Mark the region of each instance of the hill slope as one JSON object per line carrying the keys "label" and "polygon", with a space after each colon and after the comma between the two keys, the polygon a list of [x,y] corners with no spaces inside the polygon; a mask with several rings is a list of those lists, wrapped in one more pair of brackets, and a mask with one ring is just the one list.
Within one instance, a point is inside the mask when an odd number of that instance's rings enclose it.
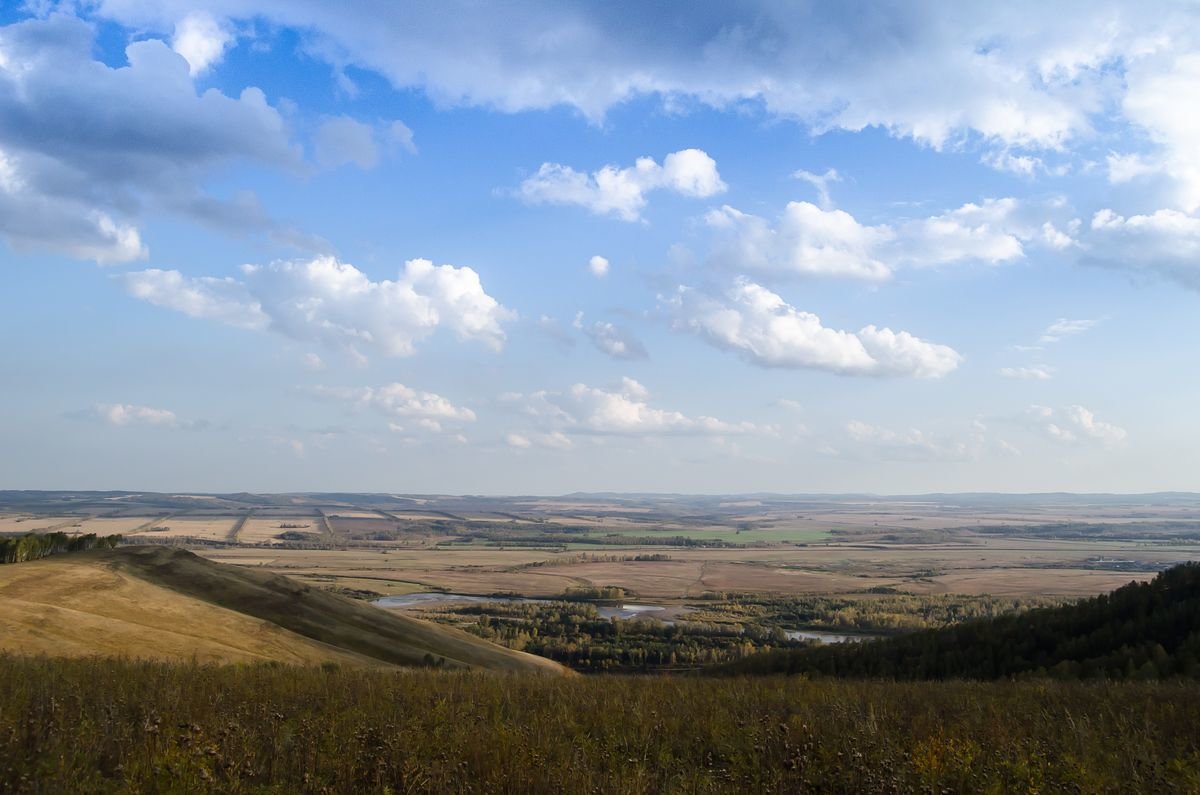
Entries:
{"label": "hill slope", "polygon": [[959,678],[992,679],[1040,673],[1067,678],[1151,679],[1177,676],[1200,677],[1200,564],[1187,563],[1162,572],[1148,583],[1132,583],[1107,594],[1062,607],[1037,609],[1018,615],[968,622],[955,626],[880,641],[772,652],[753,656],[721,668],[722,673],[802,673],[849,677],[879,677],[910,680]]}
{"label": "hill slope", "polygon": [[373,667],[427,665],[432,657],[448,667],[512,671],[559,672],[563,669],[550,661],[497,646],[467,634],[385,611],[299,583],[286,577],[208,561],[184,550],[144,546],[75,554],[0,567],[0,650],[73,656],[94,654],[166,659],[230,662],[275,661],[302,664],[335,663]]}

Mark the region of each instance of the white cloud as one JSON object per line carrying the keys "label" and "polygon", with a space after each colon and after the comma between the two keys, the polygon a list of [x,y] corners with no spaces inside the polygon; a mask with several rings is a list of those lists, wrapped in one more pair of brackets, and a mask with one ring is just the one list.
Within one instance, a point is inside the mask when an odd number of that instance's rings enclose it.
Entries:
{"label": "white cloud", "polygon": [[792,177],[810,184],[817,190],[820,207],[825,210],[832,209],[833,205],[829,191],[829,184],[842,181],[841,176],[837,170],[830,168],[823,174],[819,175],[802,169],[793,172]]}
{"label": "white cloud", "polygon": [[516,316],[484,291],[477,273],[468,267],[436,266],[427,259],[408,260],[395,280],[374,280],[351,265],[326,256],[306,261],[276,262],[266,266],[243,266],[242,279],[182,276],[178,271],[147,270],[120,275],[128,291],[140,299],[193,316],[251,329],[268,329],[301,341],[316,341],[357,353],[359,348],[370,348],[388,356],[406,356],[414,353],[416,344],[441,327],[453,331],[461,338],[480,342],[498,351],[507,339],[502,325]]}
{"label": "white cloud", "polygon": [[1006,378],[1022,380],[1036,380],[1043,381],[1052,379],[1053,375],[1052,369],[1042,366],[1035,366],[1031,367],[1005,367],[997,371],[999,375]]}
{"label": "white cloud", "polygon": [[413,131],[403,122],[399,120],[394,120],[384,127],[382,135],[384,140],[389,146],[403,149],[410,154],[416,154],[418,150],[415,143]]}
{"label": "white cloud", "polygon": [[1029,421],[1051,439],[1065,443],[1080,443],[1088,441],[1097,441],[1109,447],[1124,441],[1127,436],[1126,430],[1113,424],[1098,420],[1091,410],[1076,404],[1060,410],[1034,404],[1026,413]]}
{"label": "white cloud", "polygon": [[954,370],[962,360],[962,356],[948,346],[925,341],[906,332],[868,325],[856,333],[826,328],[817,315],[795,309],[776,294],[744,278],[740,278],[722,299],[711,298],[683,286],[665,305],[673,315],[675,329],[693,333],[715,346],[736,352],[752,363],[768,367],[820,369],[847,375],[898,376],[939,378]]}
{"label": "white cloud", "polygon": [[1039,340],[1041,344],[1054,343],[1060,341],[1065,337],[1081,334],[1091,329],[1101,322],[1100,319],[1074,319],[1061,318],[1051,323],[1043,333]]}
{"label": "white cloud", "polygon": [[1200,289],[1200,217],[1169,209],[1162,209],[1150,214],[1122,216],[1109,209],[1102,209],[1092,217],[1088,251],[1084,254],[1087,260],[1118,267],[1157,272],[1195,289]]}
{"label": "white cloud", "polygon": [[1200,53],[1171,50],[1172,39],[1183,44],[1177,31],[1175,36],[1163,40],[1152,54],[1132,61],[1126,75],[1127,88],[1122,108],[1127,118],[1144,128],[1162,151],[1150,156],[1118,155],[1109,161],[1110,175],[1117,182],[1151,171],[1166,174],[1175,184],[1174,199],[1178,207],[1189,212],[1200,210],[1200,108],[1194,100],[1200,83]]}
{"label": "white cloud", "polygon": [[144,425],[159,426],[172,426],[177,424],[177,417],[175,413],[169,410],[129,404],[99,404],[94,407],[95,416],[109,424],[116,426]]}
{"label": "white cloud", "polygon": [[978,459],[986,442],[982,428],[975,428],[967,438],[935,437],[915,428],[904,431],[896,431],[872,425],[853,419],[846,426],[846,435],[858,450],[867,452],[876,457],[894,460],[917,461],[964,461]]}
{"label": "white cloud", "polygon": [[476,415],[471,409],[455,405],[448,399],[435,393],[416,390],[401,383],[395,382],[379,387],[313,387],[307,391],[315,396],[347,402],[360,409],[370,409],[389,417],[416,421],[423,428],[440,433],[442,423],[460,424],[476,421]]}
{"label": "white cloud", "polygon": [[150,269],[123,274],[119,277],[130,295],[152,304],[182,313],[190,317],[213,320],[229,325],[249,329],[265,329],[269,324],[269,318],[263,311],[260,303],[252,298],[241,282],[231,278],[201,277],[186,277],[174,270]]}
{"label": "white cloud", "polygon": [[1023,258],[1022,239],[1028,240],[1032,235],[1016,217],[1019,204],[1015,198],[985,199],[981,204],[968,203],[957,209],[938,215],[905,224],[898,237],[900,258],[919,266],[937,265],[968,260],[981,260],[992,264]]}
{"label": "white cloud", "polygon": [[[1078,245],[1078,241],[1067,232],[1060,231],[1053,222],[1048,221],[1043,224],[1041,231],[1041,241],[1054,250],[1063,251]],[[1070,225],[1070,232],[1076,232],[1081,224],[1076,218]]]}
{"label": "white cloud", "polygon": [[222,59],[225,51],[233,40],[233,36],[209,14],[205,12],[192,12],[176,23],[171,45],[172,49],[188,61],[190,73],[194,76],[207,70]]}
{"label": "white cloud", "polygon": [[510,433],[505,436],[506,443],[510,446],[519,449],[528,449],[534,447],[556,450],[568,450],[574,447],[573,441],[565,433],[555,431],[548,433],[531,433],[527,435],[515,433]]}
{"label": "white cloud", "polygon": [[741,212],[727,205],[706,214],[707,225],[717,230],[721,241],[714,256],[719,263],[740,270],[826,276],[836,276],[876,281],[889,278],[891,269],[877,258],[883,244],[892,239],[893,231],[886,226],[864,226],[846,212],[839,210],[824,210],[808,202],[789,202],[777,226],[773,226],[765,219]]}
{"label": "white cloud", "polygon": [[1026,177],[1032,177],[1039,171],[1046,167],[1040,158],[1029,155],[1017,155],[1007,149],[1000,150],[987,153],[981,158],[981,162],[999,171],[1006,171]]}
{"label": "white cloud", "polygon": [[572,325],[585,335],[596,349],[615,359],[633,360],[647,358],[648,354],[642,342],[630,332],[606,321],[596,321],[590,324],[584,324],[583,313],[579,311]]}
{"label": "white cloud", "polygon": [[325,369],[325,363],[318,354],[310,352],[304,355],[304,363],[307,368],[314,371],[320,371]]}
{"label": "white cloud", "polygon": [[1012,198],[988,199],[925,218],[902,220],[894,224],[866,225],[844,210],[822,208],[808,202],[789,202],[776,224],[726,205],[708,212],[704,219],[716,236],[712,262],[729,269],[776,275],[828,276],[873,281],[888,280],[898,266],[926,267],[973,261],[996,264],[1024,258],[1024,243],[1033,242],[1061,250],[1075,242],[1051,223],[1032,223],[1024,217],[1036,212]]}
{"label": "white cloud", "polygon": [[949,14],[937,3],[899,3],[862,12],[850,7],[751,0],[704,9],[636,4],[615,14],[604,4],[564,2],[481,7],[465,0],[436,4],[374,4],[339,7],[311,0],[98,0],[96,12],[145,30],[167,32],[183,15],[203,9],[217,18],[304,31],[306,54],[326,61],[344,86],[347,68],[373,70],[402,90],[422,89],[438,107],[471,105],[512,112],[568,106],[599,125],[609,110],[640,97],[653,97],[669,110],[700,105],[753,112],[806,125],[810,131],[877,129],[936,148],[969,148],[1002,154],[988,158],[997,167],[1029,172],[1042,153],[1064,154],[1073,144],[1089,145],[1113,127],[1134,123],[1145,129],[1164,173],[1192,174],[1190,195],[1198,196],[1195,121],[1187,102],[1194,85],[1198,11],[1193,3],[1152,0],[1133,12],[1126,0],[1061,0],[1048,16],[1045,6],[1031,1],[972,4]]}
{"label": "white cloud", "polygon": [[587,434],[637,436],[677,435],[702,435],[717,436],[764,432],[764,429],[747,422],[733,423],[706,416],[688,416],[681,412],[650,407],[648,390],[637,381],[626,376],[619,387],[612,389],[599,388],[577,383],[564,392],[540,391],[528,394],[510,394],[502,396],[503,401],[518,406],[524,414],[538,422],[546,431],[564,434]]}
{"label": "white cloud", "polygon": [[[1063,0],[1050,19],[1038,3],[972,4],[950,15],[939,4],[907,3],[876,7],[868,14],[843,6],[757,2],[720,4],[700,13],[682,6],[666,8],[636,3],[614,14],[607,6],[588,3],[534,3],[491,8],[454,0],[432,6],[405,4],[338,7],[312,0],[101,0],[100,12],[136,25],[163,25],[198,7],[213,13],[313,31],[309,50],[342,71],[347,65],[377,71],[399,88],[421,88],[439,105],[479,105],[510,112],[568,106],[599,123],[608,109],[640,96],[656,96],[667,106],[692,101],[722,109],[750,103],[774,116],[801,121],[816,130],[878,128],[940,148],[979,138],[1005,149],[1058,149],[1093,132],[1091,119],[1105,112],[1124,89],[1119,73],[1159,40],[1166,56],[1187,48],[1197,15],[1190,3],[1153,3],[1136,13],[1117,0]],[[1154,95],[1169,89],[1155,84],[1142,90],[1134,79],[1130,91]],[[1168,61],[1167,73],[1187,75],[1188,64]]]}
{"label": "white cloud", "polygon": [[610,265],[609,260],[603,256],[595,255],[590,258],[588,264],[589,271],[597,278],[602,278],[608,275]]}
{"label": "white cloud", "polygon": [[1159,166],[1144,155],[1136,153],[1126,154],[1110,153],[1106,158],[1109,181],[1114,184],[1122,184],[1158,172]]}
{"label": "white cloud", "polygon": [[727,189],[719,175],[715,161],[699,149],[686,149],[667,155],[662,165],[649,157],[639,158],[633,167],[624,168],[608,165],[590,174],[557,163],[544,163],[535,175],[523,181],[515,194],[529,204],[570,204],[582,206],[599,215],[613,215],[627,221],[637,221],[646,203],[645,194],[653,190],[667,189],[688,197],[707,198]]}
{"label": "white cloud", "polygon": [[186,61],[158,39],[132,41],[124,50],[128,64],[113,68],[93,58],[94,31],[86,22],[58,12],[44,19],[31,19],[0,27],[0,236],[20,250],[47,250],[101,262],[128,262],[148,255],[137,226],[146,211],[166,211],[237,233],[264,233],[299,243],[304,237],[269,220],[250,196],[242,194],[229,201],[204,194],[200,184],[218,167],[238,162],[258,162],[290,169],[300,165],[298,150],[290,143],[283,118],[257,88],[247,88],[233,98],[213,88],[198,94]]}

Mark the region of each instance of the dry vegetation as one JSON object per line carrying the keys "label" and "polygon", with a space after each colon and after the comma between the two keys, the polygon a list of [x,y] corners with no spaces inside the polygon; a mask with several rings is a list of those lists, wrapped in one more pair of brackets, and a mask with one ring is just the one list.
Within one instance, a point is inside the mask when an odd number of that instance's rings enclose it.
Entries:
{"label": "dry vegetation", "polygon": [[1195,792],[1200,790],[1200,690],[1189,684],[967,683],[910,684],[860,683],[777,678],[713,680],[681,677],[618,677],[555,679],[432,672],[396,674],[340,669],[137,664],[97,660],[56,661],[0,657],[0,792],[436,793],[654,793]]}
{"label": "dry vegetation", "polygon": [[74,554],[0,567],[0,650],[30,654],[79,655],[99,654],[139,658],[225,662],[271,661],[298,664],[333,663],[373,667],[436,665],[442,667],[557,673],[562,669],[548,660],[499,647],[462,632],[394,614],[277,575],[213,563],[181,550],[137,546]]}
{"label": "dry vegetation", "polygon": [[[896,500],[775,498],[594,497],[502,499],[349,495],[294,495],[264,499],[250,495],[116,495],[98,499],[71,495],[0,506],[0,533],[55,527],[71,532],[124,532],[140,542],[183,545],[218,560],[264,568],[319,583],[389,594],[422,588],[481,594],[503,592],[550,597],[572,587],[618,586],[642,598],[684,601],[714,590],[788,594],[851,593],[880,587],[916,594],[1090,595],[1148,576],[1172,564],[1200,558],[1200,500],[1185,498],[1118,499],[961,497]],[[607,558],[665,551],[669,559],[651,563]]]}

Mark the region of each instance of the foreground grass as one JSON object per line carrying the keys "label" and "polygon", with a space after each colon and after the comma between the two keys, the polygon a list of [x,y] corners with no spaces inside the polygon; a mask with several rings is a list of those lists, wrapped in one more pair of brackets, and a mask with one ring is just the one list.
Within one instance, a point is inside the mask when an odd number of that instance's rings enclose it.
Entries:
{"label": "foreground grass", "polygon": [[344,669],[178,665],[103,660],[0,657],[0,792],[481,792],[853,792],[1200,791],[1200,687],[1182,683],[907,683],[808,681],[798,678],[720,679],[645,677],[550,678],[429,671],[394,673]]}

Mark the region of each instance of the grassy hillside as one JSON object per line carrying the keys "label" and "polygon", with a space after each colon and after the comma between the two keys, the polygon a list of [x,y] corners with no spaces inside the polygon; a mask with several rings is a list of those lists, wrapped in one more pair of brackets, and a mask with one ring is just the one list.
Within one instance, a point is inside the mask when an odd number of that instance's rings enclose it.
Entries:
{"label": "grassy hillside", "polygon": [[969,622],[950,627],[867,643],[769,652],[732,663],[719,670],[726,673],[802,673],[849,677],[879,677],[899,679],[992,679],[1037,674],[1066,678],[1149,679],[1176,677],[1200,678],[1200,564],[1189,563],[1166,570],[1147,583],[1131,583],[1112,592],[1067,606],[1037,609],[1016,615]]}
{"label": "grassy hillside", "polygon": [[101,654],[163,659],[233,662],[272,661],[301,664],[335,663],[370,666],[439,664],[452,668],[473,667],[503,671],[555,672],[562,669],[550,661],[497,646],[462,632],[394,614],[272,574],[211,562],[183,550],[146,546],[93,551],[0,567],[0,649],[18,652],[75,655]]}
{"label": "grassy hillside", "polygon": [[0,792],[441,793],[639,793],[1200,792],[1200,690],[1190,683],[904,683],[809,681],[796,677],[707,679],[694,677],[521,677],[425,670],[402,673],[348,669],[138,664],[111,660],[0,658]]}

